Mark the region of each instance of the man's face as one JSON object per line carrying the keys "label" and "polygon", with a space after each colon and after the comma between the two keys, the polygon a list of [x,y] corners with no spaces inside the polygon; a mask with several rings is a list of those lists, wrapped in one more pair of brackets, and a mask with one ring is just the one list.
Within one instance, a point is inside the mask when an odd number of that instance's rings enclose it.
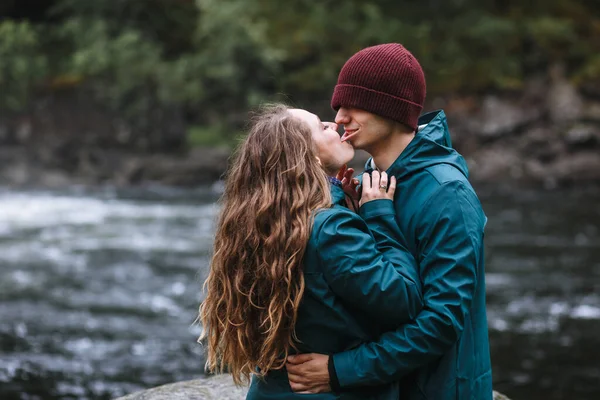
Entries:
{"label": "man's face", "polygon": [[360,109],[341,107],[338,111],[335,118],[336,123],[344,126],[344,133],[342,137],[342,141],[347,141],[355,148],[367,151],[385,143],[393,131],[394,126],[394,122],[366,111]]}

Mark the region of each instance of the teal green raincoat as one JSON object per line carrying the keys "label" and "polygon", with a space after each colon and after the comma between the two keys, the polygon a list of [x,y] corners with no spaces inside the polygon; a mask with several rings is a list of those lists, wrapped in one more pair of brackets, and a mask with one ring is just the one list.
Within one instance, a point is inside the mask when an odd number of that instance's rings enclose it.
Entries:
{"label": "teal green raincoat", "polygon": [[[345,207],[344,192],[338,187],[332,185],[333,207],[316,213],[313,228],[304,256],[303,269],[306,285],[297,320],[296,331],[300,353],[312,352],[330,354],[344,351],[374,340],[383,332],[414,319],[423,306],[417,265],[414,258],[404,245],[402,237],[394,218],[393,202],[389,200],[377,200],[365,203],[359,210],[360,216]],[[293,393],[290,387],[286,369],[270,371],[264,380],[253,377],[247,400],[318,399],[376,399],[397,400],[399,395],[399,384],[395,382],[379,384],[366,388],[355,388],[339,393],[330,393],[309,395]],[[373,235],[369,228],[377,232]]]}
{"label": "teal green raincoat", "polygon": [[[452,147],[444,111],[437,111],[421,116],[419,125],[426,124],[386,172],[398,178],[394,204],[396,221],[411,253],[415,256],[419,267],[423,291],[424,307],[415,320],[383,334],[378,340],[332,356],[336,373],[342,390],[400,381],[401,400],[492,400],[492,381],[486,313],[483,240],[486,219],[480,203],[468,180],[467,166],[464,160]],[[372,227],[376,236],[378,227]],[[373,167],[369,160],[367,167]]]}

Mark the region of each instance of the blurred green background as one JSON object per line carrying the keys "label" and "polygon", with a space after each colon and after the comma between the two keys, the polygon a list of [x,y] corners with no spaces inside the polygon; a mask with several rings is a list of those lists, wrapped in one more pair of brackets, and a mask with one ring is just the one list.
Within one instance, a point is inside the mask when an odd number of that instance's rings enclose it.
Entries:
{"label": "blurred green background", "polygon": [[426,73],[429,101],[437,96],[521,90],[529,78],[548,74],[549,66],[559,61],[564,67],[567,78],[584,91],[589,87],[597,92],[600,85],[600,0],[382,0],[370,2],[355,0],[336,1],[278,0],[116,0],[91,1],[69,0],[3,0],[0,6],[0,107],[14,112],[26,108],[32,97],[57,91],[74,90],[81,92],[135,125],[142,125],[147,114],[166,106],[183,110],[188,144],[195,145],[227,143],[242,129],[248,109],[264,101],[279,100],[331,115],[328,102],[340,68],[348,57],[363,47],[384,42],[401,42],[418,57]]}

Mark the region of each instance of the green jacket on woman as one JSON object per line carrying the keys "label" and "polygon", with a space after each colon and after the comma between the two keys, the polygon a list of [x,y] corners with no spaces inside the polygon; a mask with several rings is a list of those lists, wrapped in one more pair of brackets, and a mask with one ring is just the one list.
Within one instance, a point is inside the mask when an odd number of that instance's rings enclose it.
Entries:
{"label": "green jacket on woman", "polygon": [[[360,216],[344,207],[344,194],[341,188],[332,185],[333,207],[318,211],[315,215],[313,229],[305,252],[303,268],[306,286],[296,325],[299,353],[313,352],[328,354],[338,353],[377,339],[381,333],[392,329],[415,318],[423,306],[417,265],[414,258],[405,246],[394,218],[394,209],[392,200],[377,200],[365,203],[359,210]],[[264,380],[253,377],[247,400],[320,399],[324,400],[339,399],[356,400],[360,399],[397,400],[399,396],[399,385],[395,382],[375,385],[371,387],[350,389],[342,393],[308,394],[293,394],[288,381],[287,373],[285,369],[270,371]]]}

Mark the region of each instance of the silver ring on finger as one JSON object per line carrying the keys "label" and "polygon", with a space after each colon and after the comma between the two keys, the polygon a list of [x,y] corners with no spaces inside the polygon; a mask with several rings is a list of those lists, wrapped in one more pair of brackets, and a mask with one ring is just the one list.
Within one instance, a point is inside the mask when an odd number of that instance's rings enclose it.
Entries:
{"label": "silver ring on finger", "polygon": [[387,190],[388,188],[388,186],[386,185],[380,185],[379,188],[383,190]]}

